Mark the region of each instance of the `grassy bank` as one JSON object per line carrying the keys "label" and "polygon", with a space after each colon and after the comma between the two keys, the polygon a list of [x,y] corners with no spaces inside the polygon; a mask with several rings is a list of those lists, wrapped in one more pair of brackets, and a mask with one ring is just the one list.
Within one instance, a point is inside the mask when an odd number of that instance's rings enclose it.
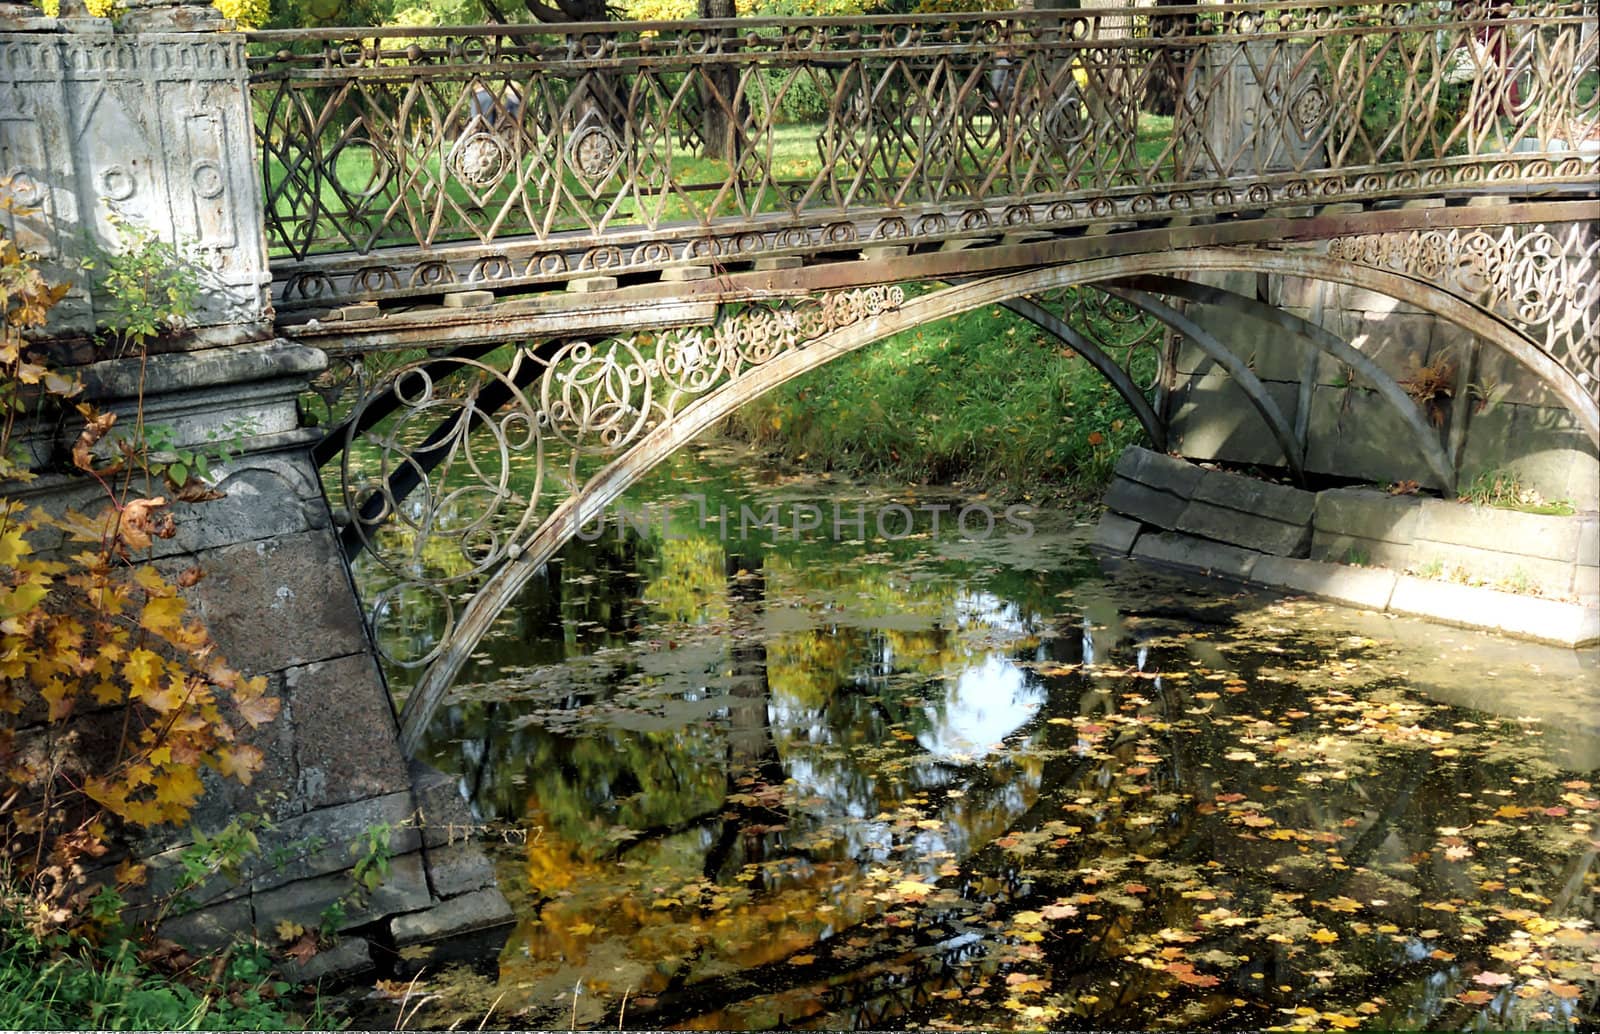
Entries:
{"label": "grassy bank", "polygon": [[91,939],[50,929],[58,920],[25,919],[15,898],[8,894],[0,906],[0,1030],[290,1030],[327,1026],[329,1017],[316,1011],[313,997],[309,1015],[303,995],[298,1008],[289,1005],[294,987],[278,978],[264,949],[241,943],[218,955],[193,959],[169,942],[130,940],[119,931]]}
{"label": "grassy bank", "polygon": [[1008,496],[1088,496],[1100,491],[1121,448],[1144,438],[1136,418],[1114,389],[1089,364],[1033,324],[996,306],[908,331],[837,360],[747,405],[728,421],[728,433],[813,469],[925,483],[955,483]]}

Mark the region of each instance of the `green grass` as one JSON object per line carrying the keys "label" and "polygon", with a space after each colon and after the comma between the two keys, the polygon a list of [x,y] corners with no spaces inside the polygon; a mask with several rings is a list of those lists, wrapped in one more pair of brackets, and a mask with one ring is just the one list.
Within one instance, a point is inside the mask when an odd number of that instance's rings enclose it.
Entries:
{"label": "green grass", "polygon": [[1536,491],[1522,482],[1520,474],[1513,470],[1493,469],[1481,472],[1460,492],[1459,501],[1534,514],[1568,516],[1577,512],[1571,500],[1546,500]]}
{"label": "green grass", "polygon": [[900,334],[837,360],[747,405],[729,420],[728,432],[803,465],[852,475],[934,483],[961,483],[1006,494],[1086,494],[1101,489],[1123,447],[1142,438],[1141,426],[1116,391],[1085,362],[1027,322],[999,308],[987,308]]}
{"label": "green grass", "polygon": [[294,1030],[328,1026],[330,1018],[321,1011],[321,997],[297,996],[291,1000],[309,1006],[310,1016],[288,1006],[295,988],[280,979],[263,948],[239,942],[218,955],[193,960],[159,951],[153,953],[169,963],[170,973],[140,956],[147,945],[133,940],[115,916],[115,906],[102,906],[103,898],[91,900],[90,909],[104,920],[92,928],[96,938],[63,932],[59,916],[32,916],[44,906],[11,889],[0,887],[0,1030]]}
{"label": "green grass", "polygon": [[224,993],[199,991],[155,971],[140,961],[133,942],[120,941],[113,948],[96,950],[86,946],[53,955],[9,942],[0,952],[0,1030],[199,1030],[206,1029],[291,1030],[303,1028],[303,1021],[284,1012],[273,998],[289,986],[241,976],[246,967],[260,964],[242,955],[229,960],[227,977],[245,987]]}

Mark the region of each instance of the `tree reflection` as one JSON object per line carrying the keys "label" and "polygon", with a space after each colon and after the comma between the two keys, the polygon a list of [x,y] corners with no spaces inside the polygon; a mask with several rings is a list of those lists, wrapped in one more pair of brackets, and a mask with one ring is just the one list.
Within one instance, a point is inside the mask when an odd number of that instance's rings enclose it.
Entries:
{"label": "tree reflection", "polygon": [[660,1026],[901,1025],[1060,1027],[1467,1026],[1479,1019],[1556,1028],[1593,1014],[1597,980],[1583,959],[1594,954],[1596,792],[1589,777],[1556,768],[1526,720],[1447,707],[1413,692],[1399,646],[1317,627],[1307,607],[1128,577],[1108,595],[1074,572],[1039,575],[955,565],[924,540],[861,555],[820,543],[722,542],[715,529],[683,539],[601,541],[536,584],[434,728],[433,760],[461,774],[483,816],[541,829],[518,859],[520,879],[505,882],[523,919],[502,960],[502,980],[531,1022],[572,1020],[588,1026],[612,1026],[625,991],[630,1024]]}

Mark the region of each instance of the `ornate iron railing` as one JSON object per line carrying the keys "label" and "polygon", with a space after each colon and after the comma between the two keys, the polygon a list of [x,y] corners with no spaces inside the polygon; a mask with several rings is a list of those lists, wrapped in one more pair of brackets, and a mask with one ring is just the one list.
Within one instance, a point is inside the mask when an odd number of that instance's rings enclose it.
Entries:
{"label": "ornate iron railing", "polygon": [[274,268],[282,302],[435,294],[457,283],[536,284],[593,272],[645,271],[688,260],[731,262],[771,253],[812,253],[1008,229],[1237,212],[1291,204],[1499,190],[1522,193],[1593,185],[1600,142],[1600,73],[1596,72],[1595,0],[1451,3],[1280,3],[934,16],[252,33],[252,90]]}

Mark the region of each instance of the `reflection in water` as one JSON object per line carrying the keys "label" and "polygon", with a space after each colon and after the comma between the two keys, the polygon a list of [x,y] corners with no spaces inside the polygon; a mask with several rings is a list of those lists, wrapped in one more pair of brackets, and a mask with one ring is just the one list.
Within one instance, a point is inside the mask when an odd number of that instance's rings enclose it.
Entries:
{"label": "reflection in water", "polygon": [[[1069,531],[979,545],[926,535],[888,543],[727,541],[714,529],[673,529],[684,538],[609,537],[568,551],[504,619],[432,730],[431,760],[459,774],[481,817],[540,829],[501,871],[522,920],[500,961],[501,1013],[530,1026],[839,1027],[857,1026],[1333,1029],[1504,1026],[1563,1029],[1595,1020],[1600,942],[1592,927],[1600,846],[1594,656],[1488,642],[1298,601],[1275,601],[1126,572],[1107,583]],[[657,484],[663,493],[693,482],[715,507],[810,490],[834,499],[859,490],[706,468],[686,459]]]}

